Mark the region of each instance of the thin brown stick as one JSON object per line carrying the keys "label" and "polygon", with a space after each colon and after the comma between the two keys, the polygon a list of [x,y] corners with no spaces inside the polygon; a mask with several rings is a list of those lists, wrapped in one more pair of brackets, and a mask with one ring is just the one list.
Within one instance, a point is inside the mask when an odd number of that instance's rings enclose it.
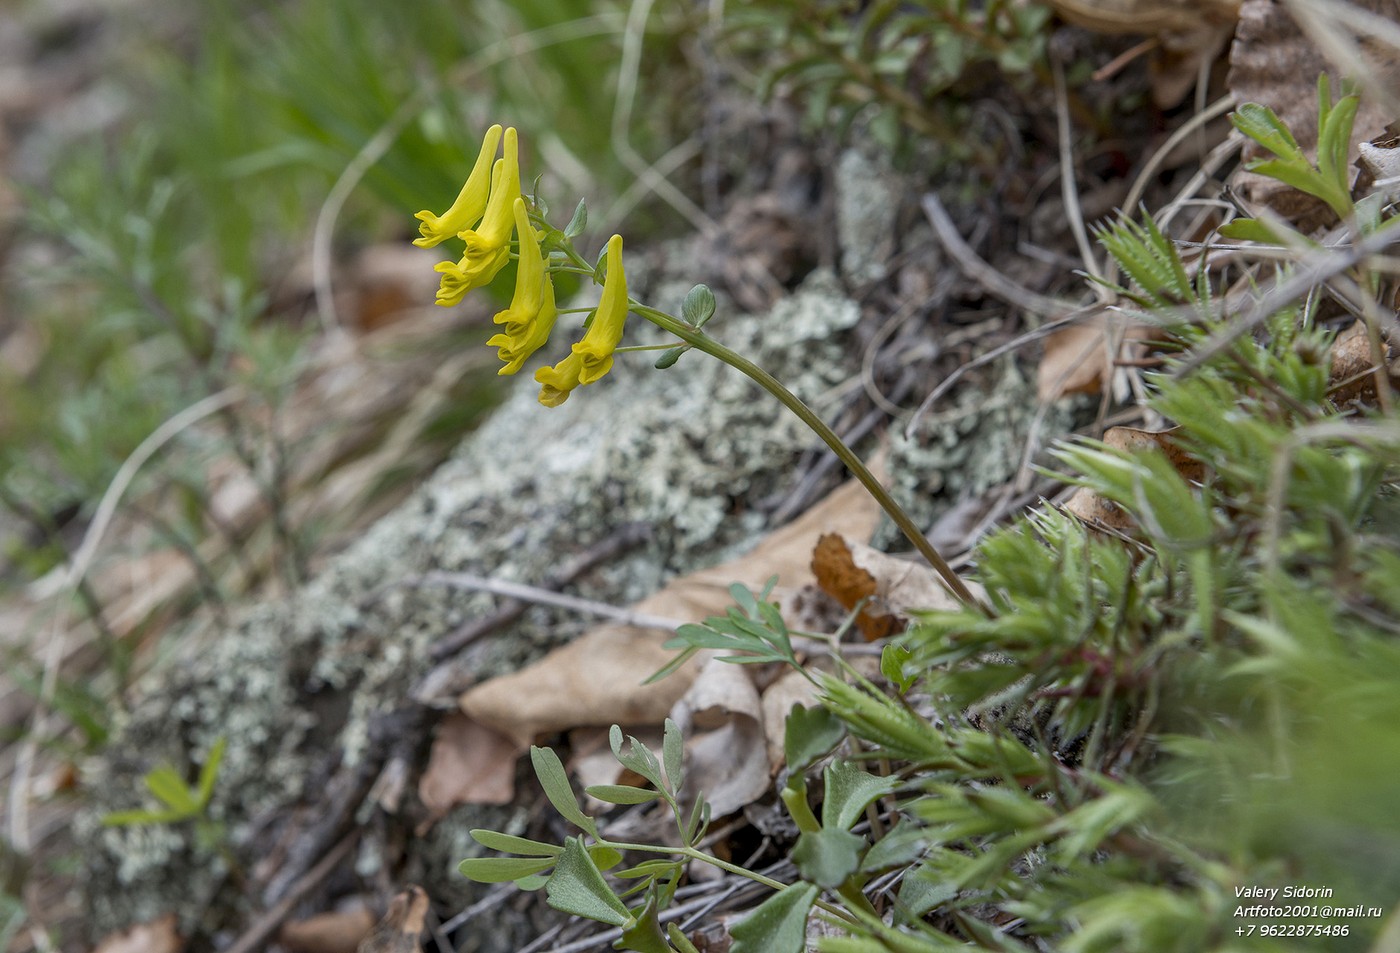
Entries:
{"label": "thin brown stick", "polygon": [[224,953],[252,953],[264,945],[302,899],[335,870],[358,840],[361,833],[357,830],[352,830],[323,857],[317,864],[294,884],[280,901],[260,916],[254,924],[231,946]]}

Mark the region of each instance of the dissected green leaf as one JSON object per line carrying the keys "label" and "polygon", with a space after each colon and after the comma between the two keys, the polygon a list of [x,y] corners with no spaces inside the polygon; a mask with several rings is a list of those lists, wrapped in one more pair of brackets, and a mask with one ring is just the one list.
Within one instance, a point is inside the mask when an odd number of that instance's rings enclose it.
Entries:
{"label": "dissected green leaf", "polygon": [[472,829],[469,833],[477,842],[488,849],[530,857],[556,857],[562,851],[561,847],[485,829]]}
{"label": "dissected green leaf", "polygon": [[735,939],[730,953],[802,953],[806,944],[806,920],[819,891],[818,885],[799,882],[783,889],[766,900],[732,928],[731,935]]}
{"label": "dissected green leaf", "polygon": [[553,873],[546,885],[548,904],[563,912],[619,927],[629,928],[633,921],[630,912],[607,884],[601,872],[583,845],[582,838],[570,838],[566,842]]}
{"label": "dissected green leaf", "polygon": [[609,803],[621,805],[632,805],[646,803],[661,797],[660,792],[626,785],[594,785],[586,788],[585,793],[599,800]]}
{"label": "dissected green leaf", "polygon": [[795,703],[787,717],[785,725],[784,745],[787,768],[790,772],[801,773],[836,747],[845,735],[845,726],[835,714],[821,706],[806,707]]}
{"label": "dissected green leaf", "polygon": [[860,868],[861,858],[867,845],[865,838],[843,829],[825,828],[817,831],[804,832],[800,834],[791,855],[804,879],[833,889],[839,886]]}
{"label": "dissected green leaf", "polygon": [[637,953],[674,953],[661,926],[658,916],[659,898],[654,890],[650,890],[643,906],[635,915],[632,925],[624,929],[620,938],[613,945],[615,949],[633,951]]}
{"label": "dissected green leaf", "polygon": [[200,812],[201,806],[195,793],[191,791],[179,773],[170,765],[160,765],[146,774],[143,780],[147,787],[157,798],[174,812],[184,817],[193,817]]}
{"label": "dissected green leaf", "polygon": [[596,838],[597,834],[595,822],[580,810],[563,764],[553,750],[532,745],[530,754],[533,766],[547,797],[561,816]]}
{"label": "dissected green leaf", "polygon": [[683,932],[678,924],[671,922],[666,925],[667,937],[674,946],[678,953],[701,953]]}
{"label": "dissected green leaf", "polygon": [[665,785],[660,763],[650,749],[632,736],[625,736],[626,746],[624,750],[624,735],[619,726],[614,725],[610,728],[609,737],[611,749],[620,764],[651,783],[660,791]]}
{"label": "dissected green leaf", "polygon": [[588,217],[586,203],[581,197],[569,222],[564,229],[564,235],[570,239],[576,238],[586,229]]}
{"label": "dissected green leaf", "polygon": [[909,664],[914,657],[910,649],[897,643],[891,642],[882,649],[880,667],[881,675],[892,683],[900,694],[907,693],[919,677],[916,668]]}
{"label": "dissected green leaf", "polygon": [[208,805],[212,797],[219,770],[226,747],[227,737],[220,736],[213,744],[202,765],[197,785],[197,797],[200,811],[203,811]]}
{"label": "dissected green leaf", "polygon": [[862,770],[851,763],[837,760],[827,766],[824,776],[825,788],[822,810],[822,826],[826,829],[849,829],[869,804],[878,798],[894,791],[898,781],[890,777],[878,777]]}
{"label": "dissected green leaf", "polygon": [[458,867],[459,872],[473,881],[481,883],[499,883],[520,880],[550,868],[555,864],[555,858],[507,857],[489,857],[487,858],[470,858],[462,861]]}
{"label": "dissected green leaf", "polygon": [[110,812],[102,816],[102,824],[106,826],[120,826],[162,824],[182,821],[188,819],[188,815],[175,811],[162,811],[133,810],[127,811]]}

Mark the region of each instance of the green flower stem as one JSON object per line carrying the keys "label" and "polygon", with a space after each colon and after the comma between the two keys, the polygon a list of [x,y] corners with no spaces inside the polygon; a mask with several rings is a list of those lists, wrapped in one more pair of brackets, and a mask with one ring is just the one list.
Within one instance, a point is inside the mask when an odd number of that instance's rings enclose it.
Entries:
{"label": "green flower stem", "polygon": [[957,598],[969,607],[982,608],[981,604],[910,518],[859,458],[821,418],[779,381],[760,367],[697,329],[664,312],[632,302],[631,311],[673,334],[689,345],[720,360],[750,377],[794,413],[829,447],[879,504],[908,539],[938,573]]}
{"label": "green flower stem", "polygon": [[[908,515],[858,457],[822,419],[777,379],[757,365],[695,328],[669,314],[637,303],[629,299],[629,310],[671,333],[694,348],[710,355],[747,375],[780,401],[820,437],[872,496],[906,537],[938,573],[955,596],[967,606],[986,612],[985,608],[951,568]],[[581,273],[596,277],[595,268],[579,254],[570,240],[565,239],[556,245],[569,259],[574,268],[554,266],[552,270],[571,271],[576,267]]]}
{"label": "green flower stem", "polygon": [[821,825],[813,813],[807,800],[807,790],[805,782],[800,774],[794,773],[782,791],[780,797],[799,831],[803,833],[815,833],[821,830]]}

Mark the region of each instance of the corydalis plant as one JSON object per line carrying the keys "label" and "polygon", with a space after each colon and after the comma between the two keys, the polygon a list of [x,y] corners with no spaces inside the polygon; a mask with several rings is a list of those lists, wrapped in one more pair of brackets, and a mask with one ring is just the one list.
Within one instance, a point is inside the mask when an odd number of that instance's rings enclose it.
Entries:
{"label": "corydalis plant", "polygon": [[[430,248],[454,236],[466,245],[461,260],[440,262],[435,268],[442,276],[436,303],[447,306],[460,302],[467,292],[490,282],[506,266],[513,244],[518,262],[514,295],[510,306],[493,317],[502,330],[488,341],[504,363],[498,374],[513,375],[548,341],[558,318],[551,275],[562,272],[585,276],[603,286],[597,307],[588,310],[585,333],[561,362],[535,371],[535,380],[541,384],[540,403],[552,408],[564,403],[575,388],[597,382],[611,370],[618,351],[664,349],[656,367],[671,367],[685,350],[693,348],[709,354],[749,376],[793,412],[836,453],[963,603],[976,606],[976,598],[857,456],[811,409],[762,368],[712,338],[702,330],[715,311],[714,295],[703,284],[691,289],[679,318],[630,299],[622,257],[623,238],[613,234],[598,265],[590,265],[572,243],[587,225],[586,206],[580,202],[570,223],[562,230],[548,224],[545,203],[522,194],[516,129],[491,126],[466,182],[452,205],[440,216],[426,209],[417,213],[421,235],[414,244]],[[620,349],[627,315],[636,314],[675,336],[677,343]]]}

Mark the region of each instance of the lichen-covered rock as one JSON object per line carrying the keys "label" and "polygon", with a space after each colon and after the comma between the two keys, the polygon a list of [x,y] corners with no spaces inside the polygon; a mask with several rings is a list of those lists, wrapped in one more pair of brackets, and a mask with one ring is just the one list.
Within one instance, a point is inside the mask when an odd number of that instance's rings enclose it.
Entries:
{"label": "lichen-covered rock", "polygon": [[[1072,403],[1044,406],[1035,399],[1034,384],[1023,375],[1014,358],[1004,359],[994,370],[995,375],[987,387],[972,386],[956,389],[920,419],[907,437],[902,427],[892,428],[889,467],[892,493],[918,525],[929,526],[944,512],[962,500],[975,497],[1014,478],[1023,462],[1028,442],[1034,441],[1033,454],[1071,429],[1077,406]],[[875,546],[905,548],[898,530],[887,519],[875,536]]]}
{"label": "lichen-covered rock", "polygon": [[[699,353],[686,354],[675,368],[658,373],[644,353],[620,356],[613,373],[554,410],[543,408],[527,380],[427,483],[288,601],[247,610],[229,632],[213,633],[140,686],[140,701],[116,726],[114,743],[90,771],[104,810],[142,806],[141,775],[158,762],[197,764],[220,736],[228,742],[210,814],[225,825],[234,854],[324,777],[326,752],[340,751],[351,764],[364,754],[370,716],[402,702],[411,684],[428,666],[427,647],[463,621],[489,611],[494,597],[420,583],[428,570],[459,570],[528,583],[541,580],[561,561],[627,522],[642,521],[655,528],[647,544],[578,582],[577,593],[619,605],[636,600],[670,576],[720,559],[753,542],[765,521],[743,503],[786,487],[792,461],[817,438],[743,375]],[[199,911],[228,897],[219,852],[201,848],[185,826],[101,828],[93,811],[78,827],[86,859],[85,891],[95,933],[172,910],[182,913],[184,929],[212,927],[194,920]],[[851,375],[855,361],[844,335],[860,314],[830,273],[816,272],[766,316],[731,315],[724,304],[709,330],[777,375],[800,395],[812,399]],[[521,621],[474,648],[474,672],[481,678],[513,669],[580,631],[586,622],[551,610],[531,610]],[[663,275],[633,277],[634,286],[664,307],[676,308],[689,284]],[[628,335],[635,344],[654,337],[638,322]],[[567,347],[568,332],[561,324],[556,351]],[[458,876],[446,867],[433,873],[444,880]]]}

